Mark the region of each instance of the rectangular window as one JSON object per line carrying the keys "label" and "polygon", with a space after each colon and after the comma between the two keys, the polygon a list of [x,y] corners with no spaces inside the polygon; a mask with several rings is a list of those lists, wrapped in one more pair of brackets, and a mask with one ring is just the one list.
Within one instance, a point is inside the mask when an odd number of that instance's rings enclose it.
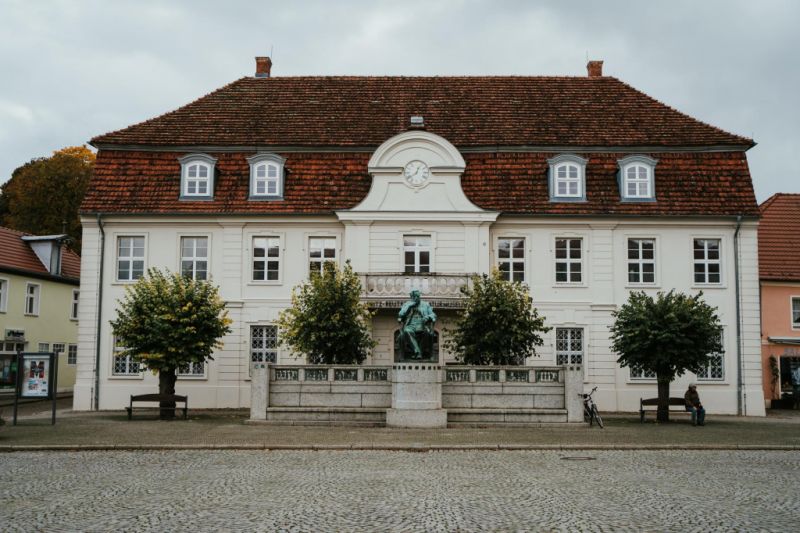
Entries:
{"label": "rectangular window", "polygon": [[4,279],[0,279],[0,312],[6,312],[7,308],[7,303],[9,287],[9,281]]}
{"label": "rectangular window", "polygon": [[195,280],[206,280],[208,277],[208,237],[181,237],[181,269],[182,275]]}
{"label": "rectangular window", "polygon": [[582,238],[573,238],[567,239],[561,238],[556,240],[556,283],[580,283],[582,280]]}
{"label": "rectangular window", "polygon": [[431,270],[431,237],[422,235],[408,235],[403,237],[404,259],[404,273],[429,273]]}
{"label": "rectangular window", "polygon": [[38,343],[38,352],[48,352],[50,351],[50,347],[49,343]]}
{"label": "rectangular window", "polygon": [[630,373],[631,379],[638,380],[652,380],[657,378],[656,373],[652,371],[638,370],[630,369]]}
{"label": "rectangular window", "polygon": [[181,366],[177,370],[177,377],[205,377],[205,363],[201,362],[192,362]]}
{"label": "rectangular window", "polygon": [[58,355],[65,352],[65,344],[63,343],[53,343],[52,347],[52,351],[57,355]]}
{"label": "rectangular window", "polygon": [[78,346],[75,344],[68,344],[67,361],[67,365],[77,365],[77,352]]}
{"label": "rectangular window", "polygon": [[556,328],[556,365],[575,364],[583,364],[583,328]]}
{"label": "rectangular window", "polygon": [[39,316],[40,292],[40,285],[31,283],[27,283],[26,288],[25,311],[25,315]]}
{"label": "rectangular window", "polygon": [[800,297],[792,297],[791,302],[792,300],[792,329],[800,329]]}
{"label": "rectangular window", "polygon": [[721,282],[720,267],[720,239],[694,239],[693,243],[694,261],[694,282],[700,284],[718,284]]}
{"label": "rectangular window", "polygon": [[79,289],[72,289],[72,297],[70,311],[70,319],[74,320],[78,320],[78,313],[79,293]]}
{"label": "rectangular window", "polygon": [[525,282],[525,240],[521,238],[500,238],[498,241],[498,268],[503,278],[508,281]]}
{"label": "rectangular window", "polygon": [[632,284],[655,284],[655,243],[654,239],[628,239],[628,282]]}
{"label": "rectangular window", "polygon": [[315,272],[321,274],[325,263],[330,262],[336,264],[336,238],[332,237],[311,237],[309,240],[309,270],[310,274]]}
{"label": "rectangular window", "polygon": [[280,277],[280,239],[277,237],[255,237],[253,240],[253,264],[252,277],[253,281],[278,281]]}
{"label": "rectangular window", "polygon": [[271,325],[260,325],[256,326],[251,326],[251,362],[262,362],[277,363],[278,334],[278,330],[277,326]]}
{"label": "rectangular window", "polygon": [[127,236],[123,237],[118,237],[117,256],[117,281],[134,281],[142,277],[144,273],[144,261],[145,251],[144,244],[145,238],[142,236]]}
{"label": "rectangular window", "polygon": [[116,376],[138,376],[140,372],[140,364],[132,360],[132,355],[123,353],[127,348],[120,346],[118,341],[114,338],[113,359],[113,366],[112,373]]}
{"label": "rectangular window", "polygon": [[[710,354],[708,363],[707,364],[703,371],[697,374],[698,380],[711,381],[717,381],[724,380],[724,346],[722,351]],[[721,344],[724,339],[723,335],[720,340]]]}

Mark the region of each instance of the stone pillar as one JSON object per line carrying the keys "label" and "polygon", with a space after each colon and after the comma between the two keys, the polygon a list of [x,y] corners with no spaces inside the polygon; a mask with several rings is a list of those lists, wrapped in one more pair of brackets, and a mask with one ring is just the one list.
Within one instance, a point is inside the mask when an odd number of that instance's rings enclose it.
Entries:
{"label": "stone pillar", "polygon": [[443,370],[440,364],[404,362],[393,365],[392,376],[392,408],[387,410],[386,422],[388,427],[421,428],[443,428],[447,426],[447,412],[442,407],[442,392]]}
{"label": "stone pillar", "polygon": [[266,419],[269,395],[269,371],[270,373],[269,363],[261,362],[256,362],[251,364],[251,384],[250,421],[262,421]]}
{"label": "stone pillar", "polygon": [[563,367],[564,376],[565,404],[567,411],[567,422],[584,422],[583,411],[583,373],[580,365],[569,365]]}

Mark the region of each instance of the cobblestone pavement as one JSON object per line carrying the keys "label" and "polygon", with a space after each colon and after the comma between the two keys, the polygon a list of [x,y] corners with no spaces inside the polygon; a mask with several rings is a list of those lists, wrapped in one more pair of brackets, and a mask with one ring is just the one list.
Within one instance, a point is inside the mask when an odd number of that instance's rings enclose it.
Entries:
{"label": "cobblestone pavement", "polygon": [[[0,456],[0,529],[4,531],[204,531],[208,530],[313,531],[471,531],[475,530],[594,531],[625,530],[674,531],[748,530],[797,531],[797,496],[800,492],[800,452],[740,452],[608,451],[588,453],[512,451],[490,452],[469,451],[420,453],[365,451],[193,451],[189,452],[23,452]],[[564,460],[589,456],[595,460]]]}

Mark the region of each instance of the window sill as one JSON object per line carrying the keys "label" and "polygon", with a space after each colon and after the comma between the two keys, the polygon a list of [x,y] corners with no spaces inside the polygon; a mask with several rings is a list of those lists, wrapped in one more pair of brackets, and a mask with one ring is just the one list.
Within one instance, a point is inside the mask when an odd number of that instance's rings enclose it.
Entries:
{"label": "window sill", "polygon": [[184,381],[205,381],[209,378],[206,376],[185,376],[179,375],[178,377],[177,375],[177,380]]}
{"label": "window sill", "polygon": [[640,284],[630,283],[625,285],[625,289],[660,289],[662,285],[653,283],[654,284],[638,283]]}
{"label": "window sill", "polygon": [[113,380],[143,380],[144,378],[143,374],[139,374],[135,375],[112,375],[108,377],[108,379]]}
{"label": "window sill", "polygon": [[282,201],[285,199],[283,195],[251,195],[248,197],[248,201]]}
{"label": "window sill", "polygon": [[709,289],[726,289],[727,285],[721,283],[719,284],[696,284],[696,283],[689,286],[693,289],[698,289],[702,290]]}
{"label": "window sill", "polygon": [[657,201],[655,197],[621,197],[620,200],[623,203],[653,203]]}
{"label": "window sill", "polygon": [[586,288],[588,285],[582,282],[557,282],[553,284],[553,288]]}
{"label": "window sill", "polygon": [[251,281],[247,282],[248,287],[249,286],[278,286],[283,285],[283,281],[281,280],[277,280],[273,281]]}
{"label": "window sill", "polygon": [[723,379],[707,379],[697,378],[696,381],[698,385],[702,384],[703,385],[729,385],[730,383]]}
{"label": "window sill", "polygon": [[206,195],[190,196],[186,196],[182,195],[179,197],[179,201],[214,201],[214,197]]}
{"label": "window sill", "polygon": [[587,203],[587,198],[580,196],[582,197],[552,197],[548,200],[552,203]]}
{"label": "window sill", "polygon": [[39,317],[39,314],[25,313],[24,312],[24,316],[29,317]]}

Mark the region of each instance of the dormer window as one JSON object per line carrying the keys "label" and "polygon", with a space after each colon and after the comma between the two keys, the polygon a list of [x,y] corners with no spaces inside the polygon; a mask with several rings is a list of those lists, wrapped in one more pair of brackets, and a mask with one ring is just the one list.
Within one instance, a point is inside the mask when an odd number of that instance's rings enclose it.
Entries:
{"label": "dormer window", "polygon": [[215,165],[217,160],[214,158],[204,154],[190,154],[179,159],[182,167],[181,180],[181,199],[188,200],[192,200],[213,199]]}
{"label": "dormer window", "polygon": [[247,159],[250,164],[250,199],[282,199],[283,195],[284,159],[276,154],[258,154]]}
{"label": "dormer window", "polygon": [[549,179],[550,199],[555,202],[568,201],[585,201],[586,197],[585,186],[585,171],[587,160],[575,155],[565,154],[553,158],[548,161],[550,166]]}
{"label": "dormer window", "polygon": [[656,160],[646,156],[637,155],[628,157],[618,161],[620,172],[619,176],[621,196],[623,200],[632,201],[646,201],[655,199],[654,175],[654,169],[657,162]]}

